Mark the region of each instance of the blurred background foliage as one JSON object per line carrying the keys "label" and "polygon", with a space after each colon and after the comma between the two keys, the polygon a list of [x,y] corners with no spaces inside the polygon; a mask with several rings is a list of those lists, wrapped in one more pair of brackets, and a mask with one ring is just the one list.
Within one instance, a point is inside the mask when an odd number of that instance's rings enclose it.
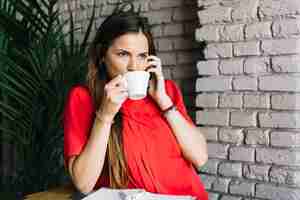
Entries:
{"label": "blurred background foliage", "polygon": [[[22,196],[26,194],[44,190],[67,181],[67,176],[63,164],[63,132],[61,120],[65,98],[71,86],[84,81],[87,63],[87,45],[95,15],[95,0],[94,2],[89,24],[82,41],[76,40],[74,22],[72,13],[69,8],[69,19],[65,21],[61,20],[58,0],[0,0],[0,131],[1,145],[10,144],[14,152],[14,173],[3,175],[0,187],[2,193]],[[63,31],[65,26],[70,27],[67,33]]]}

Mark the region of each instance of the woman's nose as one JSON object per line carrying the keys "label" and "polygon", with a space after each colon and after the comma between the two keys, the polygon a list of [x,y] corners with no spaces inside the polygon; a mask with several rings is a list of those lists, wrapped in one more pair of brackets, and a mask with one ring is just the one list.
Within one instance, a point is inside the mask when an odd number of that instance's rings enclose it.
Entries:
{"label": "woman's nose", "polygon": [[127,67],[128,71],[130,71],[143,70],[143,66],[142,64],[138,59],[132,58],[128,64],[128,69]]}

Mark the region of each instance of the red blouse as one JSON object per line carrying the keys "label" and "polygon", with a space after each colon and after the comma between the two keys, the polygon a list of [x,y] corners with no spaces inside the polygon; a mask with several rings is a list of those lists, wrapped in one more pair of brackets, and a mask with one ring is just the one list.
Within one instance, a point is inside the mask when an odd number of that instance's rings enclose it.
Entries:
{"label": "red blouse", "polygon": [[[161,114],[159,107],[149,95],[141,100],[133,100],[127,99],[123,104],[120,111],[122,115],[123,137],[123,146],[129,172],[132,179],[127,188],[142,188],[147,191],[164,194],[187,195],[197,196],[197,200],[208,200],[208,195],[200,179],[191,163],[183,157],[180,147],[170,126],[166,120]],[[73,155],[78,155],[83,149],[88,139],[93,123],[95,110],[92,98],[87,88],[83,86],[74,86],[70,92],[66,104],[64,114],[64,156],[66,164],[69,157]],[[166,79],[165,83],[166,91],[180,112],[189,123],[194,123],[188,115],[184,104],[181,92],[174,82]],[[95,187],[108,186],[108,177],[100,177]]]}

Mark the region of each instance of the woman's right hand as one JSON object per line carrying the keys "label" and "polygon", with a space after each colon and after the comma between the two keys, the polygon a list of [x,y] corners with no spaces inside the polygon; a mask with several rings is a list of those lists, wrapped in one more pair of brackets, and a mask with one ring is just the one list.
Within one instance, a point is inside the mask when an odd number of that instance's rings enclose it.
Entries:
{"label": "woman's right hand", "polygon": [[100,112],[102,118],[108,121],[110,120],[112,121],[114,117],[121,107],[122,103],[126,100],[128,96],[127,83],[124,76],[120,75],[118,75],[107,83],[104,88],[104,93],[103,98],[101,102],[102,102],[97,112]]}

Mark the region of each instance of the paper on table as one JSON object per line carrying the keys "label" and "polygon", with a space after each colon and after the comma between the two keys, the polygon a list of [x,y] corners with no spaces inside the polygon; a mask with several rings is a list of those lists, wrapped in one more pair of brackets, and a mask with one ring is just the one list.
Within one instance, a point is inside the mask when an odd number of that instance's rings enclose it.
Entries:
{"label": "paper on table", "polygon": [[85,200],[123,200],[128,200],[128,197],[136,194],[145,192],[144,190],[140,189],[114,189],[106,188],[102,188],[98,190],[94,192],[93,192],[86,197],[81,200]]}
{"label": "paper on table", "polygon": [[159,194],[147,192],[145,190],[141,189],[118,189],[102,188],[92,193],[83,199],[84,200],[196,200],[196,198],[191,196],[185,195],[173,195]]}

